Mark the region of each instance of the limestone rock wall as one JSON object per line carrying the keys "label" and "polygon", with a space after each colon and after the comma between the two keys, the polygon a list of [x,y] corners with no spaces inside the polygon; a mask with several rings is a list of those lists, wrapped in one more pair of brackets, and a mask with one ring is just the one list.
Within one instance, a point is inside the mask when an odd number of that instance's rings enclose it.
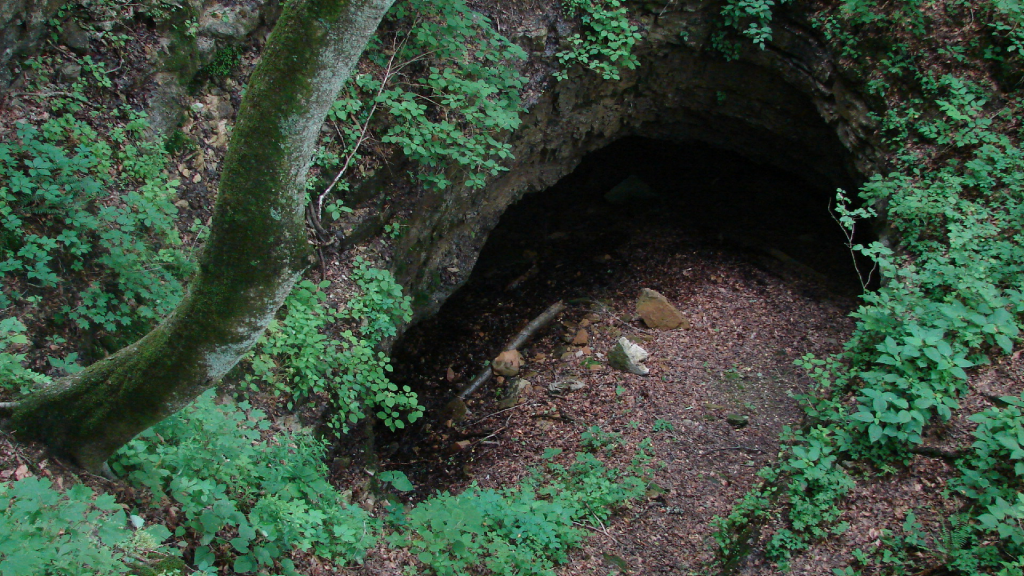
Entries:
{"label": "limestone rock wall", "polygon": [[13,78],[13,67],[24,58],[36,52],[47,22],[65,0],[0,0],[0,91],[10,85]]}

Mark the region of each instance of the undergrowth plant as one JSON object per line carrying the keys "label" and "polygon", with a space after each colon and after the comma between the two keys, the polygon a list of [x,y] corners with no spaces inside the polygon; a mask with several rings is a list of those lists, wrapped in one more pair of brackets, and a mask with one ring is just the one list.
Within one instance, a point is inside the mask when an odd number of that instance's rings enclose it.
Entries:
{"label": "undergrowth plant", "polygon": [[[252,388],[262,382],[287,395],[289,410],[298,401],[325,395],[333,409],[326,423],[341,434],[371,411],[393,431],[416,420],[423,414],[416,395],[408,386],[399,387],[387,378],[392,369],[387,355],[375,349],[382,340],[396,335],[398,323],[411,319],[410,301],[388,271],[373,268],[362,259],[357,259],[351,277],[360,290],[340,311],[326,306],[328,281],[315,284],[308,280],[300,282],[286,300],[283,317],[272,322],[250,356],[252,372],[246,379]],[[345,324],[355,324],[354,328],[339,329],[337,337],[329,335],[331,328]]]}
{"label": "undergrowth plant", "polygon": [[641,443],[632,464],[625,470],[612,469],[589,453],[576,454],[576,462],[568,467],[550,463],[516,486],[497,490],[481,488],[474,483],[460,494],[441,493],[405,511],[396,506],[390,519],[394,532],[387,538],[392,545],[408,548],[422,565],[438,576],[456,576],[469,573],[479,573],[506,576],[525,574],[554,575],[556,566],[568,561],[568,552],[586,537],[586,531],[579,528],[604,522],[616,508],[626,505],[644,494],[649,483],[650,439]]}
{"label": "undergrowth plant", "polygon": [[113,471],[135,485],[148,488],[155,504],[167,496],[179,507],[184,518],[173,534],[196,542],[192,563],[202,572],[212,574],[226,565],[236,574],[279,570],[286,574],[296,574],[289,553],[295,549],[310,551],[319,557],[342,563],[358,559],[376,542],[378,523],[361,509],[347,505],[339,492],[327,480],[328,473],[323,461],[326,445],[306,431],[267,433],[270,423],[265,414],[245,403],[218,405],[212,389],[180,412],[136,437],[118,452],[110,462]]}
{"label": "undergrowth plant", "polygon": [[151,560],[153,555],[163,555],[169,552],[160,545],[171,533],[160,524],[142,528],[144,523],[140,517],[134,515],[130,526],[128,517],[111,494],[96,494],[88,487],[78,484],[63,492],[54,489],[49,481],[30,477],[11,483],[0,483],[0,574],[7,576],[33,576],[42,575],[65,576],[80,575],[84,576],[134,573],[156,574],[152,570],[143,572],[138,568]]}
{"label": "undergrowth plant", "polygon": [[[18,121],[0,144],[0,270],[6,287],[0,294],[0,306],[32,306],[43,299],[56,299],[57,306],[37,307],[36,317],[59,326],[70,321],[80,329],[112,333],[128,329],[138,333],[174,309],[182,296],[182,280],[191,272],[191,265],[180,251],[180,241],[174,221],[178,213],[172,202],[178,182],[169,178],[165,170],[166,154],[160,141],[149,136],[146,116],[125,106],[103,111],[108,128],[100,132],[88,118],[102,113],[91,106],[87,91],[109,89],[111,84],[104,66],[85,57],[79,61],[83,76],[49,101],[51,114],[44,121]],[[49,89],[42,73],[54,64],[41,59],[33,62],[40,74],[37,89]]]}
{"label": "undergrowth plant", "polygon": [[334,130],[323,137],[315,162],[319,176],[309,182],[317,219],[326,207],[335,220],[345,209],[340,196],[366,173],[372,173],[378,163],[389,161],[368,153],[364,144],[372,139],[391,146],[387,156],[398,150],[416,166],[413,175],[419,183],[440,192],[458,181],[479,189],[487,178],[507,169],[502,164],[513,157],[504,137],[520,125],[521,100],[519,93],[527,80],[518,73],[515,65],[527,56],[524,51],[494,29],[491,19],[471,9],[464,0],[400,0],[389,13],[378,37],[367,47],[365,72],[352,76],[327,116]]}
{"label": "undergrowth plant", "polygon": [[25,353],[15,351],[29,343],[28,338],[25,334],[26,328],[17,318],[3,318],[0,322],[0,388],[17,393],[39,385],[47,384],[51,381],[45,376],[24,367]]}
{"label": "undergrowth plant", "polygon": [[[822,359],[806,356],[799,361],[814,381],[811,392],[800,399],[813,424],[789,437],[780,462],[769,474],[774,480],[749,493],[717,527],[722,559],[741,543],[745,526],[771,519],[748,502],[761,502],[771,489],[783,515],[769,545],[769,554],[782,564],[793,554],[836,529],[837,507],[853,480],[838,464],[845,460],[860,460],[883,470],[908,462],[930,425],[949,420],[969,388],[970,370],[1013,352],[1019,343],[1024,312],[1024,157],[1018,120],[1024,101],[1013,83],[1002,94],[978,80],[980,70],[1008,79],[1021,77],[1020,32],[1024,16],[1016,4],[997,1],[975,3],[943,2],[937,11],[926,11],[916,2],[882,4],[867,0],[853,0],[819,12],[813,20],[839,53],[851,58],[869,93],[885,103],[875,116],[896,170],[875,176],[860,189],[861,208],[854,210],[842,190],[838,199],[840,222],[850,230],[856,218],[874,218],[884,205],[887,224],[898,244],[875,243],[851,247],[874,261],[882,278],[881,287],[864,295],[861,307],[853,314],[859,323],[844,353]],[[1021,455],[1020,400],[1009,398],[1006,407],[984,411],[971,418],[978,424],[973,452],[958,464],[962,477],[951,484],[966,498],[967,507],[960,512],[955,545],[915,540],[903,540],[958,573],[1017,573],[1024,562],[1021,546]],[[928,42],[931,28],[951,22],[977,28],[940,47]],[[771,20],[741,9],[748,3],[728,1],[729,10],[767,23]],[[819,464],[794,465],[807,455],[817,455]],[[750,38],[771,40],[752,25]],[[909,560],[890,556],[890,568]]]}
{"label": "undergrowth plant", "polygon": [[575,64],[581,65],[600,74],[606,80],[619,80],[623,69],[633,70],[640,64],[633,51],[634,45],[642,39],[638,27],[630,23],[626,9],[619,0],[562,0],[562,9],[568,17],[579,17],[583,31],[568,38],[569,49],[560,51],[557,56],[562,66],[566,68],[555,73],[555,79],[563,80],[568,77],[567,68]]}

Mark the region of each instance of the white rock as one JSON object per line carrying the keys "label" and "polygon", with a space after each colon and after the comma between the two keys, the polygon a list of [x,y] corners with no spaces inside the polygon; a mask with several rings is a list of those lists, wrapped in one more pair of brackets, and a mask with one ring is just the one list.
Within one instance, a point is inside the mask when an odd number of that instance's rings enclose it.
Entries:
{"label": "white rock", "polygon": [[643,348],[624,337],[620,337],[615,347],[609,352],[608,356],[609,364],[613,367],[628,372],[639,375],[645,375],[649,374],[649,369],[641,363],[649,357],[649,353]]}

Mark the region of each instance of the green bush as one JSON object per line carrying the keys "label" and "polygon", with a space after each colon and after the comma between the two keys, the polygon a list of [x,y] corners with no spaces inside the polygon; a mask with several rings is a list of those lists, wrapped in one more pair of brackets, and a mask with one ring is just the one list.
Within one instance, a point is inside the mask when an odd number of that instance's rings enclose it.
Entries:
{"label": "green bush", "polygon": [[[126,327],[142,328],[164,316],[178,304],[182,293],[181,281],[192,269],[179,250],[180,242],[174,223],[177,211],[172,202],[178,182],[168,179],[165,169],[166,155],[161,142],[152,140],[146,133],[148,125],[145,115],[126,108],[113,110],[114,124],[103,134],[75,115],[86,103],[84,80],[77,82],[64,97],[54,98],[52,117],[38,124],[17,122],[13,136],[0,144],[0,272],[7,284],[20,277],[36,296],[58,294],[57,285],[76,287],[77,296],[63,300],[55,319],[70,318],[82,329],[104,329],[110,333]],[[110,83],[102,66],[83,60],[83,77],[105,87]],[[32,296],[7,290],[0,296],[0,306],[26,303]]]}
{"label": "green bush", "polygon": [[989,409],[969,417],[978,426],[973,433],[976,439],[972,446],[972,452],[957,463],[962,476],[951,483],[949,488],[963,494],[976,503],[979,513],[976,518],[983,529],[998,534],[1004,552],[1012,557],[1024,555],[1024,439],[1024,397],[1003,397],[1006,407]]}
{"label": "green bush", "polygon": [[568,561],[568,552],[586,537],[586,532],[576,527],[586,522],[600,523],[607,519],[614,509],[642,496],[646,489],[648,472],[645,467],[650,458],[645,451],[651,444],[646,440],[629,470],[625,472],[610,468],[590,454],[578,453],[576,463],[569,467],[549,464],[545,473],[537,472],[517,486],[498,490],[484,489],[474,484],[460,494],[441,493],[403,513],[393,514],[392,521],[398,528],[389,538],[391,544],[409,548],[431,572],[440,576],[455,576],[470,573],[482,573],[508,576],[526,574],[553,575],[555,566]]}
{"label": "green bush", "polygon": [[346,505],[340,493],[325,480],[328,475],[323,459],[326,445],[306,432],[285,432],[265,439],[270,424],[263,413],[245,404],[217,406],[210,390],[185,409],[135,438],[113,457],[110,468],[133,484],[149,488],[155,501],[167,496],[180,506],[185,519],[175,532],[179,538],[188,535],[197,542],[193,563],[201,570],[210,571],[213,567],[229,565],[235,573],[249,573],[278,566],[287,574],[294,574],[293,564],[287,556],[293,549],[310,550],[318,556],[341,563],[360,558],[376,540],[377,522],[360,509]]}
{"label": "green bush", "polygon": [[128,519],[121,507],[110,494],[97,495],[85,485],[75,485],[63,493],[54,490],[48,480],[26,478],[13,483],[0,483],[0,576],[101,576],[129,573],[128,565],[137,562],[159,549],[159,544],[170,535],[168,529],[158,525],[133,531],[128,528]]}
{"label": "green bush", "polygon": [[13,353],[9,351],[12,347],[27,344],[29,339],[25,335],[26,328],[17,318],[5,318],[0,321],[0,388],[5,388],[14,392],[20,392],[25,389],[38,385],[49,383],[50,378],[25,368],[22,364],[26,355],[22,353]]}
{"label": "green bush", "polygon": [[[1024,156],[1017,121],[1022,101],[1015,86],[1000,94],[977,80],[991,61],[1007,64],[1019,57],[1024,13],[1015,2],[943,3],[940,11],[923,10],[917,2],[881,4],[870,0],[854,0],[821,9],[813,21],[862,78],[868,92],[884,104],[875,117],[896,169],[891,174],[874,176],[861,190],[862,207],[855,210],[841,190],[835,211],[854,249],[873,260],[882,278],[881,288],[864,294],[862,306],[853,314],[859,323],[844,353],[821,360],[808,356],[798,362],[813,376],[814,390],[800,399],[814,425],[794,434],[773,474],[787,487],[789,528],[776,533],[775,550],[796,550],[827,534],[826,527],[836,520],[836,504],[852,480],[836,464],[843,459],[861,459],[884,470],[911,459],[927,425],[950,419],[968,388],[968,369],[989,363],[993,354],[1010,354],[1019,343],[1024,312]],[[974,453],[959,465],[964,476],[952,484],[975,502],[974,523],[960,531],[958,545],[929,545],[944,566],[969,572],[980,567],[1012,573],[1012,565],[1020,565],[1020,481],[1014,442],[1019,443],[1019,407],[1015,399],[1006,410],[984,412],[972,418],[978,423]],[[772,0],[729,0],[724,11],[727,26],[742,31],[759,45],[769,40]],[[875,218],[881,205],[899,246],[852,244],[856,221]],[[952,25],[959,19],[967,26],[980,21],[987,34],[964,34],[953,42],[929,43],[930,30],[935,24]],[[732,534],[745,521],[765,520],[743,500],[727,521]],[[820,465],[797,466],[818,442]],[[911,47],[891,31],[903,29],[924,45]],[[809,483],[808,470],[828,481]],[[999,538],[998,550],[978,544]],[[723,548],[735,541],[723,535]]]}
{"label": "green bush", "polygon": [[[271,323],[250,357],[252,373],[247,379],[251,387],[264,382],[296,399],[288,401],[289,410],[295,401],[321,394],[327,396],[333,409],[327,424],[340,432],[346,432],[350,425],[362,419],[370,408],[391,429],[401,428],[423,415],[416,394],[407,386],[400,388],[386,377],[393,370],[386,355],[375,350],[381,340],[396,333],[396,323],[411,318],[409,300],[389,272],[372,268],[363,259],[358,259],[351,276],[362,292],[350,300],[342,312],[325,307],[326,296],[322,290],[330,284],[325,281],[317,284],[307,281],[300,282],[286,300],[283,319]],[[359,323],[358,333],[343,329],[336,340],[325,333],[335,324],[345,320],[354,320]]]}
{"label": "green bush", "polygon": [[[584,29],[582,34],[575,34],[567,40],[572,47],[556,54],[562,66],[569,66],[577,63],[600,74],[606,80],[619,80],[622,69],[635,69],[640,63],[632,51],[634,46],[642,37],[638,28],[630,23],[626,9],[619,0],[563,0],[563,9],[568,16],[573,17],[579,16]],[[555,73],[557,79],[567,79],[567,71],[563,70]]]}

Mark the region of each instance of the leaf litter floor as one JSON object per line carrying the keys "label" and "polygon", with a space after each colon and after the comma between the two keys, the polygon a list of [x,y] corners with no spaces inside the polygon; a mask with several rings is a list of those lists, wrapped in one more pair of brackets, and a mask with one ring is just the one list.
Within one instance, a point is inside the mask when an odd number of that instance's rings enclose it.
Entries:
{"label": "leaf litter floor", "polygon": [[[573,193],[560,199],[527,199],[510,209],[490,238],[468,284],[454,295],[437,316],[412,328],[394,350],[395,382],[414,386],[429,409],[427,418],[404,434],[380,437],[385,468],[404,469],[418,489],[410,498],[418,500],[438,490],[458,491],[474,480],[484,487],[511,486],[542,464],[545,448],[562,448],[554,462],[571,463],[582,432],[593,426],[621,435],[625,443],[607,459],[620,466],[627,465],[641,439],[652,437],[656,462],[662,462],[647,498],[616,515],[607,526],[591,526],[592,536],[559,573],[607,575],[625,569],[631,574],[698,574],[712,557],[710,519],[729,512],[731,504],[753,484],[757,470],[777,456],[781,428],[800,425],[803,414],[790,394],[803,392],[809,383],[792,362],[806,352],[821,356],[838,351],[854,326],[848,315],[856,303],[850,280],[815,272],[772,251],[773,231],[745,227],[743,242],[731,240],[738,234],[655,206],[629,211]],[[522,348],[525,361],[521,374],[531,385],[512,408],[500,402],[511,383],[492,380],[468,400],[469,415],[455,422],[441,408],[527,322],[560,298],[570,304],[568,310]],[[690,319],[690,330],[658,331],[648,330],[634,316],[635,300],[643,287],[660,291]],[[630,375],[607,367],[606,356],[620,335],[630,337],[650,352],[648,376]],[[399,553],[377,549],[359,574],[398,574],[409,558]],[[807,258],[853,268],[839,241],[839,250],[822,257],[817,246],[806,246]],[[548,392],[549,384],[569,379],[579,380],[585,387],[559,395]],[[744,573],[775,573],[756,553],[746,562]],[[729,415],[747,416],[750,424],[738,428],[726,422]],[[588,335],[586,346],[566,342],[582,330]]]}

